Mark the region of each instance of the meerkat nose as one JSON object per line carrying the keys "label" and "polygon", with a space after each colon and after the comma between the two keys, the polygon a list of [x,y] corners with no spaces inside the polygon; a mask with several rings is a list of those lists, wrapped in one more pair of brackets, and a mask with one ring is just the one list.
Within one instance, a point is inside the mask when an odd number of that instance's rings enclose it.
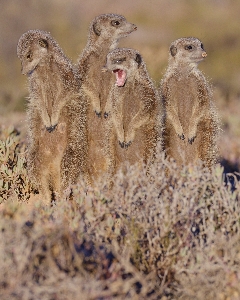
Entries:
{"label": "meerkat nose", "polygon": [[202,57],[207,57],[207,53],[205,51],[202,53]]}

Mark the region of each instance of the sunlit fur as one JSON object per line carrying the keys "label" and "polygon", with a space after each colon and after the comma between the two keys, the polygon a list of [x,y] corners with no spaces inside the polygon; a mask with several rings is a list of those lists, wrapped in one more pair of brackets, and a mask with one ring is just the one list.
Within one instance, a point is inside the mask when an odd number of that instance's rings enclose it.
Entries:
{"label": "sunlit fur", "polygon": [[88,166],[91,176],[95,180],[102,176],[106,170],[106,162],[105,155],[103,150],[106,142],[104,138],[105,135],[103,125],[104,127],[103,109],[105,106],[111,80],[113,80],[110,74],[101,72],[101,70],[106,61],[106,56],[109,51],[117,46],[118,40],[126,36],[136,29],[135,25],[127,22],[124,16],[112,14],[104,14],[96,17],[92,22],[90,26],[87,44],[79,58],[77,66],[78,73],[81,79],[82,84],[81,91],[82,98],[88,103],[87,119],[88,127],[89,161]]}
{"label": "sunlit fur", "polygon": [[180,38],[172,43],[170,47],[168,68],[164,77],[161,83],[161,96],[166,112],[164,142],[164,146],[167,154],[175,160],[180,165],[191,163],[196,163],[199,159],[205,162],[206,166],[210,166],[216,161],[217,151],[216,139],[219,131],[217,114],[212,101],[212,91],[206,79],[203,74],[198,68],[198,63],[204,59],[207,55],[200,40],[196,38]]}
{"label": "sunlit fur", "polygon": [[53,196],[56,198],[75,181],[81,174],[87,177],[86,166],[87,141],[86,130],[86,105],[79,96],[79,84],[71,63],[59,46],[49,33],[38,30],[30,30],[22,35],[18,43],[17,53],[22,65],[22,72],[28,76],[29,97],[27,113],[28,119],[28,133],[29,141],[27,162],[28,166],[29,176],[36,189],[45,196],[42,198],[49,202]]}
{"label": "sunlit fur", "polygon": [[163,113],[158,94],[151,79],[148,74],[145,63],[138,51],[132,49],[123,48],[116,49],[109,53],[107,57],[107,63],[105,68],[109,71],[122,70],[126,73],[126,81],[124,86],[119,86],[114,83],[111,88],[107,103],[105,109],[105,115],[107,119],[106,130],[109,148],[106,152],[109,156],[109,172],[110,176],[125,163],[132,165],[136,163],[147,163],[152,162],[156,151],[157,143],[161,144],[162,117]]}

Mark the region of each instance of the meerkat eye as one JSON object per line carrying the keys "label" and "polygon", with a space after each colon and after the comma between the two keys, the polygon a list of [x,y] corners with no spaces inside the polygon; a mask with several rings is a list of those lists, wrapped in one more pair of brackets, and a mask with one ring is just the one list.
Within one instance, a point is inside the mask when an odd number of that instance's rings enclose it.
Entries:
{"label": "meerkat eye", "polygon": [[111,25],[115,27],[118,27],[120,24],[120,22],[116,20],[112,20],[114,21],[111,21]]}
{"label": "meerkat eye", "polygon": [[125,61],[126,61],[126,57],[122,58],[121,58],[114,60],[114,63],[119,64],[120,64]]}
{"label": "meerkat eye", "polygon": [[202,42],[201,45],[201,49],[204,50],[204,46]]}
{"label": "meerkat eye", "polygon": [[193,46],[191,45],[187,45],[183,48],[185,48],[185,50],[189,50],[189,51],[193,50]]}
{"label": "meerkat eye", "polygon": [[41,47],[46,48],[48,47],[48,42],[44,39],[40,39],[38,42]]}
{"label": "meerkat eye", "polygon": [[29,52],[26,57],[28,61],[31,61],[32,59],[32,54],[33,53]]}

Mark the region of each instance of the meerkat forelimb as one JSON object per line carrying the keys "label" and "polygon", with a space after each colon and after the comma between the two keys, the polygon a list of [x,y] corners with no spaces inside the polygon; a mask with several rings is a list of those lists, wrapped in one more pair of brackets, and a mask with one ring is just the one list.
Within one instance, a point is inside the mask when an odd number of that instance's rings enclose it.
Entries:
{"label": "meerkat forelimb", "polygon": [[102,68],[105,63],[108,52],[117,47],[118,41],[137,29],[136,25],[128,22],[127,21],[124,16],[113,14],[103,14],[94,18],[90,25],[87,44],[79,58],[76,68],[81,82],[80,94],[87,103],[88,107],[87,112],[88,144],[89,148],[89,168],[91,176],[95,181],[105,173],[107,164],[106,161],[106,156],[104,151],[105,143],[104,139],[105,135],[104,122],[107,116],[103,111],[106,104],[108,94],[113,79],[110,73],[106,72],[102,72]]}
{"label": "meerkat forelimb", "polygon": [[[158,94],[149,76],[144,62],[139,52],[135,50],[126,48],[120,48],[112,51],[108,54],[106,64],[104,68],[115,75],[116,81],[112,86],[104,111],[104,113],[107,117],[107,130],[110,142],[110,149],[108,152],[113,156],[109,161],[116,164],[118,168],[127,161],[131,164],[143,161],[146,163],[153,157],[158,140],[161,138],[160,130],[162,125],[158,120],[160,120],[159,116],[163,114]],[[112,165],[108,168],[113,170]]]}
{"label": "meerkat forelimb", "polygon": [[[165,135],[164,142],[167,153],[175,159],[180,164],[187,162],[194,162],[198,159],[207,160],[213,160],[209,157],[210,148],[216,146],[214,141],[211,145],[210,139],[204,140],[205,133],[201,131],[209,119],[213,124],[217,124],[212,104],[212,95],[210,87],[203,74],[198,68],[198,63],[202,61],[207,55],[202,43],[199,39],[190,37],[191,38],[179,38],[170,45],[168,67],[165,75],[161,83],[160,93],[166,110],[165,129]],[[210,135],[213,135],[212,142],[217,134],[217,125],[208,127],[211,132]],[[200,146],[206,140],[208,151],[201,155]]]}
{"label": "meerkat forelimb", "polygon": [[[124,38],[137,29],[136,25],[127,22],[124,16],[113,14],[103,14],[96,17],[92,22],[90,26],[87,44],[80,57],[77,66],[82,82],[82,89],[86,94],[91,102],[92,108],[95,112],[97,116],[101,116],[101,101],[103,101],[101,95],[104,82],[104,76],[101,72],[101,67],[103,66],[107,53],[111,50],[117,47],[119,39]],[[109,82],[109,78],[107,78],[107,82]]]}
{"label": "meerkat forelimb", "polygon": [[[87,147],[86,124],[86,104],[79,98],[79,81],[75,72],[72,64],[54,39],[47,32],[38,30],[30,30],[22,35],[19,40],[17,48],[17,54],[21,62],[22,68],[22,73],[28,77],[29,97],[27,112],[28,122],[28,134],[29,140],[27,160],[29,176],[34,185],[44,196],[48,202],[52,199],[52,195],[61,195],[63,190],[76,181],[78,173],[87,174],[86,167],[86,151]],[[71,136],[75,126],[80,133],[75,136]],[[72,158],[78,156],[78,160]],[[67,165],[63,163],[67,161]]]}

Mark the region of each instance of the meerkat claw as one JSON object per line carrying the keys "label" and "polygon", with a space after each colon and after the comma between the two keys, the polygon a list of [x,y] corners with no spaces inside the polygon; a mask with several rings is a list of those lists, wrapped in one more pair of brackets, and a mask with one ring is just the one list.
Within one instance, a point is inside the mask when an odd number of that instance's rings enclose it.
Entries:
{"label": "meerkat claw", "polygon": [[95,109],[95,112],[98,118],[101,118],[101,112],[97,112]]}
{"label": "meerkat claw", "polygon": [[48,127],[46,127],[47,131],[50,133],[55,130],[55,129],[57,125],[56,123],[55,125]]}
{"label": "meerkat claw", "polygon": [[122,147],[120,148],[124,148],[125,146],[125,142],[124,141],[122,142],[119,141],[119,145]]}
{"label": "meerkat claw", "polygon": [[193,143],[196,137],[195,135],[194,137],[193,137],[189,139],[188,138],[188,143],[191,144]]}
{"label": "meerkat claw", "polygon": [[184,134],[180,135],[178,133],[179,138],[182,140],[186,139],[185,138]]}
{"label": "meerkat claw", "polygon": [[124,143],[125,145],[125,149],[126,149],[130,146],[132,142],[130,140],[128,143]]}

